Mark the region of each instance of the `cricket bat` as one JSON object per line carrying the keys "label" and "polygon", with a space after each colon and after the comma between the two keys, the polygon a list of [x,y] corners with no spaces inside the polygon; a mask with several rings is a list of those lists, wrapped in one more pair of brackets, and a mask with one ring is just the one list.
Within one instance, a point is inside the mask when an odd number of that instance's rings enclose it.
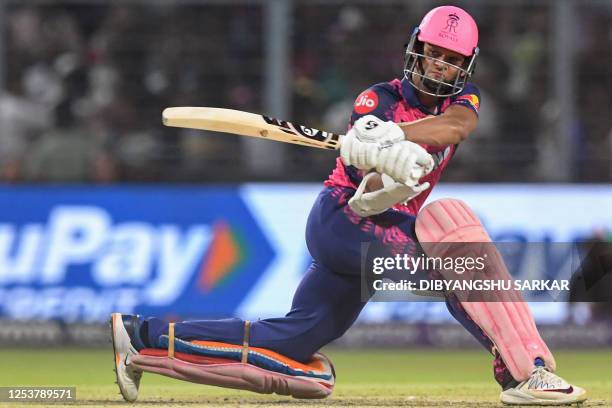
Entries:
{"label": "cricket bat", "polygon": [[328,132],[257,114],[237,110],[208,107],[169,107],[164,110],[162,114],[164,125],[174,127],[189,128],[221,132],[260,138],[325,149],[338,149],[343,135]]}

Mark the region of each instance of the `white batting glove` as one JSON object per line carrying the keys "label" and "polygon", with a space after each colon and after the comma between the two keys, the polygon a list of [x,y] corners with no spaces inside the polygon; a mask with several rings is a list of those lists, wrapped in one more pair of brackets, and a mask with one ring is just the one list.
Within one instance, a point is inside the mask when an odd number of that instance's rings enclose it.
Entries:
{"label": "white batting glove", "polygon": [[364,193],[366,185],[369,179],[378,174],[376,173],[369,173],[363,179],[354,195],[349,201],[349,205],[352,210],[361,217],[365,217],[380,214],[397,204],[409,201],[417,196],[430,187],[428,182],[411,187],[401,183],[393,182],[387,186],[386,182],[384,188],[372,192]]}
{"label": "white batting glove", "polygon": [[417,144],[409,141],[401,141],[381,150],[377,158],[376,172],[387,174],[397,182],[411,186],[417,186],[419,183],[419,179],[433,171],[434,161],[431,155],[423,148]]}
{"label": "white batting glove", "polygon": [[372,115],[366,115],[356,121],[354,125],[343,138],[340,150],[340,154],[343,160],[346,165],[351,165],[363,170],[368,170],[377,167],[380,150],[400,141],[404,140],[404,134],[400,127],[395,123],[391,121],[384,121]]}

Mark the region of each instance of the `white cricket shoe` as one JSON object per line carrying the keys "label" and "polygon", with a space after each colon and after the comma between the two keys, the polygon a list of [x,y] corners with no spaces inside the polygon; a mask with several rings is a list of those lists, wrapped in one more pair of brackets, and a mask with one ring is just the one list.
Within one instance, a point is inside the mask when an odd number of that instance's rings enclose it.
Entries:
{"label": "white cricket shoe", "polygon": [[131,319],[135,316],[126,315],[127,322],[126,323],[121,313],[112,313],[111,318],[112,340],[113,344],[116,376],[118,385],[121,393],[124,399],[129,402],[133,402],[137,400],[139,386],[142,374],[142,371],[130,366],[130,357],[139,353],[132,344],[128,330],[132,328]]}
{"label": "white cricket shoe", "polygon": [[500,399],[504,404],[513,405],[569,405],[584,402],[587,398],[585,390],[579,387],[571,385],[562,378],[542,367],[536,367],[533,372],[530,378],[522,382],[515,387],[501,392]]}

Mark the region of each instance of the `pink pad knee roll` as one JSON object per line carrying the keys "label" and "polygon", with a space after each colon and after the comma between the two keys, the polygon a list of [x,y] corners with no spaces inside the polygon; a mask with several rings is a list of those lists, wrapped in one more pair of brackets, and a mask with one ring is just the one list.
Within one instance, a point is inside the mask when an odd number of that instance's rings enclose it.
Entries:
{"label": "pink pad knee roll", "polygon": [[[542,358],[549,369],[554,371],[556,367],[554,358],[540,336],[530,311],[520,293],[512,289],[503,291],[489,292],[487,301],[470,301],[465,297],[458,296],[462,306],[470,317],[492,341],[516,381],[523,381],[530,377],[534,367],[534,361],[537,357]],[[463,201],[451,199],[442,199],[431,203],[421,210],[416,219],[416,234],[426,254],[430,257],[457,257],[468,254],[473,256],[475,251],[486,255],[485,267],[478,279],[511,279],[501,256],[495,248],[480,221],[470,208]],[[452,245],[455,243],[490,243],[481,245]]]}

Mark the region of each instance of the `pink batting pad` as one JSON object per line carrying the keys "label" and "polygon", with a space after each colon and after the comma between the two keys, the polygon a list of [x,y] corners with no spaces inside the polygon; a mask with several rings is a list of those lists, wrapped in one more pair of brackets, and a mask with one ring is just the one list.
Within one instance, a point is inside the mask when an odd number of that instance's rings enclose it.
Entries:
{"label": "pink batting pad", "polygon": [[[491,340],[516,381],[523,381],[530,377],[534,367],[534,360],[538,357],[542,358],[549,369],[553,371],[557,368],[554,358],[539,334],[528,306],[518,291],[512,290],[488,292],[490,301],[468,301],[468,297],[463,294],[458,295],[461,304],[470,317],[487,335]],[[430,203],[419,212],[416,222],[416,234],[425,253],[430,257],[450,257],[482,255],[486,254],[486,267],[477,278],[482,279],[512,279],[499,253],[478,218],[463,201],[452,199],[442,199]],[[482,243],[484,244],[454,245],[453,243]],[[451,276],[443,273],[446,278]]]}
{"label": "pink batting pad", "polygon": [[[335,383],[335,374],[331,381],[283,374],[263,369],[249,364],[227,359],[211,358],[176,352],[174,359],[167,356],[168,351],[164,349],[144,349],[137,355],[131,358],[131,364],[146,372],[150,372],[186,381],[215,386],[245,390],[266,394],[275,393],[281,395],[290,395],[295,398],[308,399],[319,399],[328,397],[332,393]],[[333,373],[333,368],[328,358],[321,354],[315,354],[314,358]]]}

